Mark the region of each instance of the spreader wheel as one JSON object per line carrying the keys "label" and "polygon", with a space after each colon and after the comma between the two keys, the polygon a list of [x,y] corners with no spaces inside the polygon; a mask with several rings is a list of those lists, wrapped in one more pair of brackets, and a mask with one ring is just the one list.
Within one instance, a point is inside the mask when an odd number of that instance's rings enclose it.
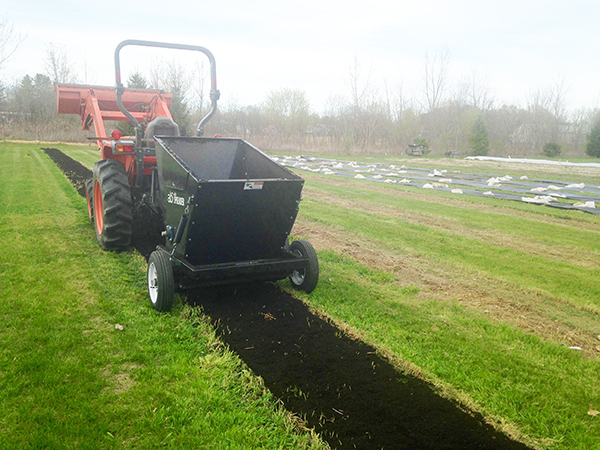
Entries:
{"label": "spreader wheel", "polygon": [[154,309],[161,312],[170,311],[173,305],[175,288],[175,285],[172,266],[168,254],[159,250],[155,250],[150,256],[148,262],[148,270],[147,275],[149,296]]}
{"label": "spreader wheel", "polygon": [[92,211],[98,243],[105,250],[125,250],[130,242],[132,231],[132,207],[131,190],[125,168],[121,162],[113,160],[103,160],[96,163],[93,172],[93,184]]}
{"label": "spreader wheel", "polygon": [[92,178],[91,178],[87,180],[86,180],[85,184],[86,192],[86,196],[88,212],[89,219],[91,223],[94,223],[93,214],[93,188],[94,184]]}
{"label": "spreader wheel", "polygon": [[290,248],[291,252],[309,260],[306,268],[302,270],[294,270],[289,277],[294,288],[310,293],[315,289],[318,283],[319,275],[319,267],[317,255],[312,245],[307,240],[298,240],[291,243]]}

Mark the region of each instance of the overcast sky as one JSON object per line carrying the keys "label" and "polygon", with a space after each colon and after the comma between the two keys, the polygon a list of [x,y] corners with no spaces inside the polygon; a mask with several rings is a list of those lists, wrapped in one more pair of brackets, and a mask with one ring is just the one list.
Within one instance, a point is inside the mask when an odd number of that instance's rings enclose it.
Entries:
{"label": "overcast sky", "polygon": [[[206,46],[216,56],[218,81],[222,101],[244,105],[259,104],[270,90],[289,87],[305,91],[314,109],[320,112],[331,95],[348,93],[347,78],[355,59],[359,62],[364,78],[381,87],[385,83],[392,92],[401,84],[404,92],[416,98],[421,96],[425,56],[447,46],[450,53],[450,77],[453,84],[476,73],[486,80],[497,104],[510,103],[524,105],[528,94],[537,89],[546,89],[563,78],[568,89],[569,108],[597,107],[600,103],[600,1],[577,0],[553,1],[508,0],[489,2],[478,0],[360,0],[304,0],[297,2],[262,0],[247,1],[223,0],[184,2],[176,0],[160,2],[153,0],[143,2],[62,0],[51,2],[39,0],[0,0],[0,10],[26,38],[0,75],[5,82],[44,72],[44,54],[49,43],[65,46],[82,83],[114,86],[113,53],[118,43],[126,39],[141,39]],[[143,61],[156,58],[142,49],[128,47],[122,51],[123,70],[143,69]]]}

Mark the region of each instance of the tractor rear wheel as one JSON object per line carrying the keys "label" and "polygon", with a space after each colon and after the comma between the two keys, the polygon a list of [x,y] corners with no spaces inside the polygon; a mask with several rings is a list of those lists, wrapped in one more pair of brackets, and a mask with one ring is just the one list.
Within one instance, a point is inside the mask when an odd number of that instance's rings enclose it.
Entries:
{"label": "tractor rear wheel", "polygon": [[121,162],[109,159],[96,162],[93,173],[93,184],[92,211],[94,220],[96,235],[99,245],[105,250],[112,250],[116,251],[125,250],[130,243],[132,232],[132,205],[131,190],[128,177],[124,166]]}
{"label": "tractor rear wheel", "polygon": [[297,255],[308,259],[308,263],[305,269],[301,270],[294,270],[289,277],[292,285],[295,289],[302,290],[308,293],[312,292],[317,287],[319,276],[319,267],[317,254],[310,242],[303,240],[298,240],[291,243],[290,248],[291,252]]}
{"label": "tractor rear wheel", "polygon": [[163,251],[159,250],[155,250],[150,256],[148,260],[148,268],[147,275],[149,296],[154,309],[161,312],[170,311],[173,305],[175,288],[173,269],[170,260],[169,255]]}

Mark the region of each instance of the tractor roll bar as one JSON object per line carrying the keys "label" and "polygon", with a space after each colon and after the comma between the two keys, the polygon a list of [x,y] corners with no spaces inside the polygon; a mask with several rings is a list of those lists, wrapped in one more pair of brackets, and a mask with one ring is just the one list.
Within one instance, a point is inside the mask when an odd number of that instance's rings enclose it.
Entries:
{"label": "tractor roll bar", "polygon": [[202,137],[204,125],[213,117],[217,109],[217,102],[220,97],[220,93],[217,89],[216,74],[216,66],[215,59],[212,53],[204,47],[198,46],[157,42],[140,40],[125,40],[118,45],[115,51],[115,62],[116,90],[117,104],[122,113],[135,124],[136,128],[139,128],[140,124],[135,118],[124,106],[122,102],[122,95],[125,89],[121,81],[120,64],[119,54],[121,49],[128,45],[132,45],[196,51],[204,53],[208,58],[210,62],[211,86],[210,94],[211,108],[207,115],[199,122],[197,129],[197,135]]}

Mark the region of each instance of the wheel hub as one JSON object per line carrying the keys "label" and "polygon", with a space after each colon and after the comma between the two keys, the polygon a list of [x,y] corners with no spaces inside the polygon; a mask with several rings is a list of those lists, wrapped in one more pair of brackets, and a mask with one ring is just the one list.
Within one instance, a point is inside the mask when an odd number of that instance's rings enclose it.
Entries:
{"label": "wheel hub", "polygon": [[[294,270],[291,275],[291,278],[294,284],[298,285],[302,284],[305,278],[306,273],[305,269],[301,270]],[[300,257],[302,257],[303,256],[301,252],[297,250],[296,250],[292,252],[292,253]]]}
{"label": "wheel hub", "polygon": [[158,279],[156,267],[154,263],[150,263],[148,270],[148,287],[150,299],[153,304],[156,303],[158,296]]}
{"label": "wheel hub", "polygon": [[101,235],[103,231],[104,226],[103,203],[101,189],[99,182],[96,180],[94,187],[94,200],[93,202],[95,223],[97,232]]}

